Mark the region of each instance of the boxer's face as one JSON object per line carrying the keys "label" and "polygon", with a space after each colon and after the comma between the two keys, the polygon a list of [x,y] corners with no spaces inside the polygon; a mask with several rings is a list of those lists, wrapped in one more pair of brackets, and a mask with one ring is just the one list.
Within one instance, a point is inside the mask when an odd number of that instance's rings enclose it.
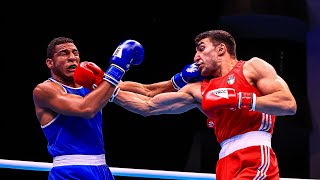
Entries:
{"label": "boxer's face", "polygon": [[202,76],[211,76],[217,70],[218,66],[217,67],[218,55],[218,48],[213,45],[209,38],[205,38],[198,42],[196,49],[196,53],[194,57],[194,62],[196,62],[199,66],[199,71],[200,71]]}
{"label": "boxer's face", "polygon": [[64,43],[66,44],[61,44],[56,46],[54,55],[52,59],[47,59],[47,64],[51,71],[53,73],[57,76],[61,78],[66,80],[70,80],[73,79],[73,76],[75,68],[80,62],[80,59],[79,52],[76,46],[72,43]]}

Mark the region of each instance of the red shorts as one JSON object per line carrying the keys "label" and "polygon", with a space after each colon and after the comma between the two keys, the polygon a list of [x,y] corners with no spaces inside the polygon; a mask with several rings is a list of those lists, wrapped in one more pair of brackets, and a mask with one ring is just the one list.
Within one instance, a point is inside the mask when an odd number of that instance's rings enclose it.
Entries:
{"label": "red shorts", "polygon": [[232,180],[234,179],[239,180],[243,179],[248,180],[248,179],[257,180],[278,180],[280,179],[277,159],[275,154],[271,147],[264,145],[258,146],[252,146],[241,149],[234,152],[218,160],[216,168],[216,180]]}

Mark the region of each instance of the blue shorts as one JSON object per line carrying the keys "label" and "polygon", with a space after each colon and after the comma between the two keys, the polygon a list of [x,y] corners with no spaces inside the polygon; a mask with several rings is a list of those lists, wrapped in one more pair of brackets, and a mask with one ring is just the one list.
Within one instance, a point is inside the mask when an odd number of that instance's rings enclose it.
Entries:
{"label": "blue shorts", "polygon": [[69,180],[114,180],[114,177],[110,169],[107,165],[99,165],[95,166],[91,165],[70,165],[68,166],[59,166],[53,167],[49,173],[48,180],[64,180],[68,179]]}

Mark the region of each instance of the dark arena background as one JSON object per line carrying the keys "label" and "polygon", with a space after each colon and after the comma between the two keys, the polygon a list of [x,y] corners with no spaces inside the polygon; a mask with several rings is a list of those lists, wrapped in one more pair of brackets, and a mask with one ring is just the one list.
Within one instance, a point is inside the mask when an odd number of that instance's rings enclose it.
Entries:
{"label": "dark arena background", "polygon": [[[221,1],[197,2],[175,6],[158,2],[142,5],[133,3],[124,9],[120,5],[107,5],[91,4],[81,7],[68,3],[56,2],[46,5],[19,4],[18,7],[12,4],[10,12],[3,14],[1,59],[2,65],[2,117],[0,129],[1,140],[0,159],[5,159],[44,162],[53,162],[46,149],[47,143],[35,115],[32,94],[33,87],[50,77],[49,71],[45,63],[47,45],[54,37],[63,36],[72,38],[80,51],[81,60],[94,62],[105,70],[109,65],[109,59],[118,44],[127,39],[135,39],[143,45],[145,50],[145,60],[138,66],[132,66],[122,79],[144,83],[152,83],[169,79],[186,65],[192,63],[195,50],[193,39],[198,33],[213,29],[223,29],[229,31],[236,38],[238,59],[246,60],[255,56],[263,58],[274,66],[281,77],[286,80],[298,103],[297,115],[291,116],[277,117],[272,145],[278,157],[281,178],[320,178],[319,172],[320,152],[319,141],[314,140],[319,137],[319,106],[312,107],[319,96],[310,96],[313,94],[309,83],[319,90],[319,47],[319,30],[317,21],[318,14],[309,15],[316,11],[310,7],[319,7],[317,0],[303,1],[275,0],[247,1],[233,0],[225,2]],[[104,120],[104,133],[107,165],[113,167],[208,173],[214,173],[220,147],[215,138],[213,130],[206,127],[206,117],[196,109],[183,114],[146,117],[131,113],[109,102],[103,110]],[[0,168],[0,179],[47,179],[48,171],[34,171]],[[127,179],[124,177],[116,177],[116,179]],[[189,5],[193,8],[181,8]],[[314,64],[308,65],[312,59]],[[310,33],[312,37],[308,39]]]}

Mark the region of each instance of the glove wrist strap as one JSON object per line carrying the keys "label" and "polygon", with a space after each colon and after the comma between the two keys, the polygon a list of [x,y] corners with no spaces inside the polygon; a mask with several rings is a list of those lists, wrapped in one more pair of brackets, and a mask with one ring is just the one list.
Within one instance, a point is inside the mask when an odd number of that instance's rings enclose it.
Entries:
{"label": "glove wrist strap", "polygon": [[107,70],[106,71],[104,75],[104,78],[103,79],[107,81],[112,84],[112,85],[117,86],[119,82],[123,76],[125,72],[125,70],[118,66],[114,64],[111,64]]}
{"label": "glove wrist strap", "polygon": [[241,109],[249,109],[251,111],[255,111],[256,105],[256,94],[251,92],[239,92],[238,95],[239,100],[238,104],[238,108]]}
{"label": "glove wrist strap", "polygon": [[188,82],[185,81],[181,75],[181,73],[178,73],[172,77],[171,80],[173,87],[177,90],[179,90],[187,84]]}

